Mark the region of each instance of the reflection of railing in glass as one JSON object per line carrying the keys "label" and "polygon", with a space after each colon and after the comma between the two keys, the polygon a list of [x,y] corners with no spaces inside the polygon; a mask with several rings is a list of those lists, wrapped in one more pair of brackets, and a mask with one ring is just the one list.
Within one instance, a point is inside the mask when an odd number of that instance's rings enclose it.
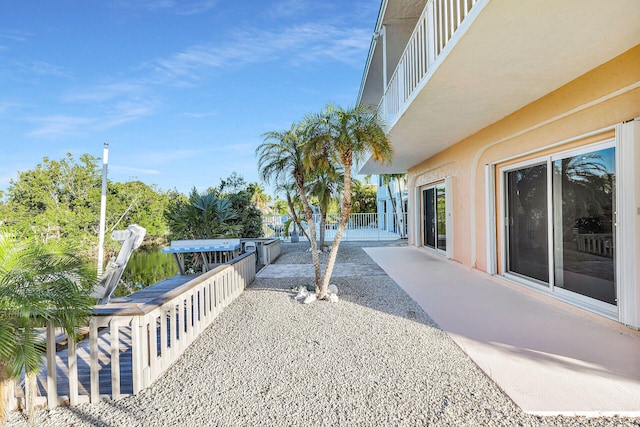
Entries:
{"label": "reflection of railing in glass", "polygon": [[577,234],[576,237],[577,249],[578,251],[601,256],[606,257],[613,258],[614,254],[614,246],[612,234]]}
{"label": "reflection of railing in glass", "polygon": [[615,187],[615,148],[611,147],[589,152],[583,152],[553,161],[554,221],[554,239],[556,243],[554,252],[555,286],[613,305],[616,305],[615,262],[615,243],[613,214]]}

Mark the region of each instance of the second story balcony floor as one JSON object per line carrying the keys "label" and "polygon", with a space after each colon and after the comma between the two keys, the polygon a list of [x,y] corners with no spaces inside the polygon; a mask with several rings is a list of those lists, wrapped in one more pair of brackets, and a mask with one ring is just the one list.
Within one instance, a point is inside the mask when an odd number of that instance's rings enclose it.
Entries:
{"label": "second story balcony floor", "polygon": [[623,0],[383,0],[375,29],[357,103],[377,106],[386,119],[395,152],[392,166],[384,167],[370,160],[364,166],[360,173],[391,173],[406,172],[408,168],[514,112],[639,44],[640,40],[640,0]]}

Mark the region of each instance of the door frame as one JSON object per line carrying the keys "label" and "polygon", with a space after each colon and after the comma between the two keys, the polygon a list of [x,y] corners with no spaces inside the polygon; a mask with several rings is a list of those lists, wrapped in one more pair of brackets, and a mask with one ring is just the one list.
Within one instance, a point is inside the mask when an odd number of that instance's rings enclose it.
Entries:
{"label": "door frame", "polygon": [[[499,187],[495,197],[499,197],[499,225],[502,230],[500,242],[501,254],[501,267],[498,273],[509,280],[538,291],[552,295],[557,298],[610,318],[618,319],[620,307],[620,276],[618,272],[618,262],[614,261],[615,289],[616,289],[617,305],[613,305],[575,292],[560,288],[555,286],[555,261],[554,257],[555,245],[553,208],[554,208],[552,183],[553,177],[553,161],[599,150],[609,148],[616,148],[616,160],[618,147],[617,137],[603,139],[598,142],[556,151],[515,163],[511,163],[499,168]],[[508,249],[507,213],[506,174],[511,171],[546,163],[547,165],[547,210],[548,222],[547,226],[548,240],[548,262],[549,284],[508,271],[507,257]],[[617,211],[617,201],[619,200],[620,180],[616,179],[616,187],[614,193],[614,210]],[[615,260],[619,257],[619,244],[615,243]],[[615,227],[613,232],[616,236],[616,242],[619,242],[619,228]],[[615,170],[616,178],[618,178],[619,168],[618,160],[616,161]],[[497,240],[497,235],[493,233],[492,238]],[[616,223],[615,216],[612,222]]]}

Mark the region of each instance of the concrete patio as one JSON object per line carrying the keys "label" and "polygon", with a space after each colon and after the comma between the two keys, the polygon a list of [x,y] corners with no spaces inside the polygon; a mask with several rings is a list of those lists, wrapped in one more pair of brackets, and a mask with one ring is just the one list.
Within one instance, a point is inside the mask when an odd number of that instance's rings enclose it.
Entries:
{"label": "concrete patio", "polygon": [[640,416],[640,333],[615,322],[532,291],[480,273],[464,269],[457,264],[414,247],[373,247],[364,249],[429,315],[520,408],[527,413],[539,415],[626,416]]}

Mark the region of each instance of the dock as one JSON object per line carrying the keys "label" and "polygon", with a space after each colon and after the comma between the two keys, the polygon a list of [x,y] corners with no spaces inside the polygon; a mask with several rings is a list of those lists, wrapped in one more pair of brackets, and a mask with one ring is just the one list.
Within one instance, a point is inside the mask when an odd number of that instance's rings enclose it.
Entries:
{"label": "dock", "polygon": [[[170,293],[199,275],[177,275],[138,291],[124,298],[116,298],[115,301],[120,300],[124,302],[114,302],[101,306],[101,308],[116,311],[124,309],[130,309],[148,304]],[[124,396],[133,394],[132,365],[132,334],[130,325],[118,326],[118,331],[120,394]],[[99,394],[112,396],[111,347],[111,329],[104,327],[98,330]],[[77,344],[76,351],[78,386],[78,394],[89,396],[91,391],[90,382],[91,378],[90,365],[90,341],[88,336]],[[56,352],[56,372],[58,380],[57,387],[58,396],[69,396],[69,348]],[[46,396],[48,372],[46,366],[38,376],[38,395]],[[161,329],[157,328],[158,339],[157,343],[161,342],[159,334]]]}

